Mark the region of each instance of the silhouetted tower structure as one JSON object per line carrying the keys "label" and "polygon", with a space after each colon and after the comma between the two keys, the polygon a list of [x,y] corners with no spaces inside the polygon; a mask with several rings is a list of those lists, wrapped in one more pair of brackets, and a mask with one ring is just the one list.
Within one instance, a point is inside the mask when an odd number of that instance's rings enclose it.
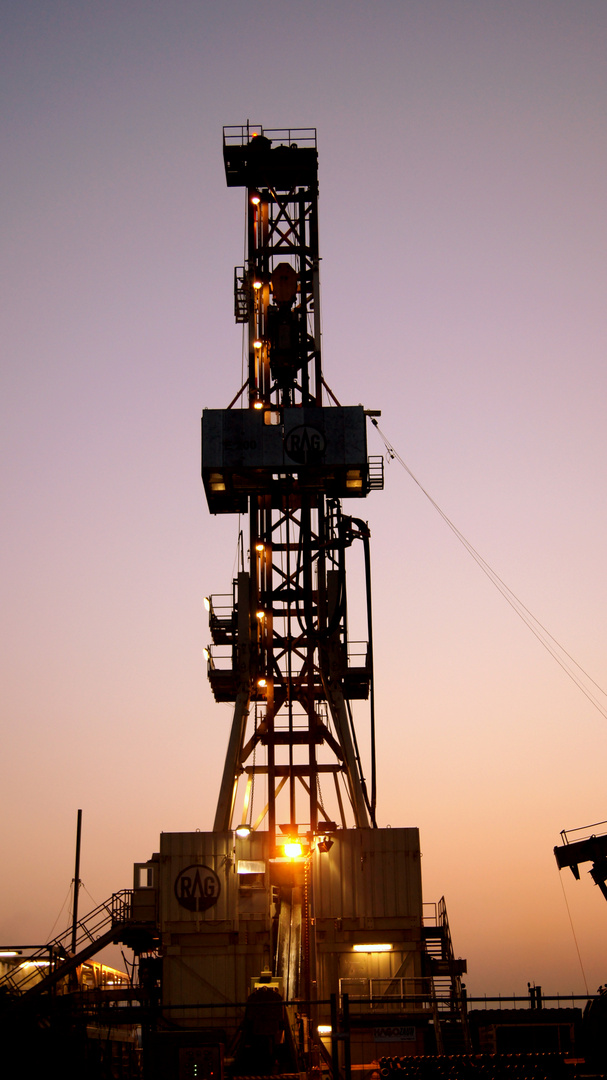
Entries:
{"label": "silhouetted tower structure", "polygon": [[[271,836],[329,833],[339,827],[375,825],[375,770],[369,536],[365,522],[342,513],[341,498],[364,498],[372,488],[383,488],[383,458],[367,459],[365,410],[361,407],[341,407],[323,380],[320,343],[317,150],[315,129],[270,131],[248,126],[224,129],[224,160],[228,186],[246,188],[246,262],[235,270],[235,318],[244,328],[249,376],[228,409],[203,411],[202,474],[211,513],[248,514],[248,563],[243,556],[231,598],[208,599],[212,645],[208,651],[208,673],[215,700],[235,704],[214,826],[217,833],[239,825],[267,829]],[[360,540],[365,562],[367,641],[353,645],[347,635],[346,552]],[[371,779],[365,780],[349,702],[371,697]],[[253,814],[253,795],[265,788],[259,814]],[[243,803],[237,810],[239,782]]]}
{"label": "silhouetted tower structure", "polygon": [[[248,126],[224,129],[224,158],[228,185],[246,188],[247,242],[244,263],[235,273],[235,316],[245,331],[248,372],[244,385],[227,409],[203,411],[202,474],[211,513],[248,515],[248,555],[241,529],[241,564],[230,595],[207,599],[213,644],[208,651],[208,673],[215,698],[234,707],[213,831],[161,832],[157,851],[134,867],[133,889],[113,896],[82,922],[82,939],[65,952],[65,934],[38,952],[38,963],[52,963],[52,970],[32,986],[30,965],[21,964],[4,978],[4,989],[42,996],[110,941],[122,941],[138,953],[142,991],[133,1021],[143,1026],[144,1076],[154,1079],[196,1074],[221,1077],[224,1050],[232,1080],[250,1080],[250,1076],[320,1076],[320,1060],[331,1058],[333,1076],[349,1073],[350,1063],[370,1076],[389,1042],[404,1055],[469,1048],[462,978],[467,963],[454,955],[444,899],[433,905],[434,917],[424,918],[419,831],[414,827],[378,828],[375,819],[375,768],[369,536],[365,522],[342,511],[342,498],[362,498],[383,484],[383,459],[367,459],[365,409],[342,407],[324,382],[320,357],[316,138],[314,130],[265,131]],[[367,602],[357,608],[365,640],[357,644],[349,636],[345,564],[357,546]],[[365,782],[350,706],[354,699],[370,699],[370,775]]]}

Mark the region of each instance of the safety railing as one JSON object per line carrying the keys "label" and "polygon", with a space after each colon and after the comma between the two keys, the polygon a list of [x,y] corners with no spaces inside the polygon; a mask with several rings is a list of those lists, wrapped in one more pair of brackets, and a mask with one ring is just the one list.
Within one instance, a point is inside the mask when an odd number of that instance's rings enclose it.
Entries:
{"label": "safety railing", "polygon": [[76,929],[75,952],[72,951],[73,927],[69,928],[44,946],[21,949],[21,955],[28,954],[8,968],[0,980],[0,990],[22,994],[55,971],[71,957],[99,938],[112,927],[122,925],[130,919],[132,896],[132,890],[121,890],[78,921]]}
{"label": "safety railing", "polygon": [[[607,820],[575,829],[563,830],[560,833],[564,846],[565,845],[593,838],[607,835]],[[601,832],[597,832],[596,829],[601,829]]]}
{"label": "safety railing", "polygon": [[438,926],[438,902],[431,902],[423,901],[423,922],[424,926]]}
{"label": "safety railing", "polygon": [[384,459],[382,455],[373,455],[368,457],[368,486],[369,490],[383,490],[384,486]]}
{"label": "safety railing", "polygon": [[217,644],[229,644],[235,641],[237,626],[237,612],[235,594],[215,594],[209,597],[205,597],[205,606],[208,612],[210,629],[213,642]]}
{"label": "safety railing", "polygon": [[247,124],[241,125],[223,126],[223,138],[224,146],[246,146],[254,137],[263,136],[271,141],[275,145],[284,145],[311,148],[317,149],[317,135],[316,128],[264,128],[260,125]]}
{"label": "safety railing", "polygon": [[344,978],[339,980],[339,994],[341,1003],[344,994],[349,995],[350,1007],[353,1012],[392,1012],[396,1013],[409,1012],[433,1012],[435,1006],[442,1012],[450,1012],[452,1008],[452,996],[448,987],[435,992],[432,977],[392,977],[390,978]]}

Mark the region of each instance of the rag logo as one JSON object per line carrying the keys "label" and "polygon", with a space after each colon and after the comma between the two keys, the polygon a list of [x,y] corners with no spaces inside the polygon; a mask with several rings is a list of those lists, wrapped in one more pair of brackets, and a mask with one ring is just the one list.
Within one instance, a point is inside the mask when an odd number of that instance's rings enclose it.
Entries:
{"label": "rag logo", "polygon": [[191,911],[205,911],[217,903],[221,888],[219,879],[215,871],[204,865],[190,865],[180,872],[175,882],[175,895],[180,905]]}
{"label": "rag logo", "polygon": [[325,437],[320,430],[307,425],[300,425],[289,432],[285,438],[284,443],[285,452],[291,459],[299,464],[311,464],[320,463],[326,447]]}

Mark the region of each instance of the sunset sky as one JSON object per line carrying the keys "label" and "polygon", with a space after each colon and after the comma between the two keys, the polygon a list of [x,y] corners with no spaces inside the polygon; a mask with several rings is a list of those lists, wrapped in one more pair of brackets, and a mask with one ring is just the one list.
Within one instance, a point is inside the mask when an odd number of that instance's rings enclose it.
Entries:
{"label": "sunset sky", "polygon": [[[229,591],[236,564],[238,520],[208,515],[199,474],[200,410],[226,407],[241,385],[241,330],[233,320],[232,268],[243,260],[244,196],[225,186],[222,125],[314,126],[318,129],[324,378],[342,403],[382,410],[380,426],[404,462],[481,556],[585,671],[599,710],[573,683],[492,585],[396,459],[387,462],[385,490],[354,506],[371,524],[377,693],[379,824],[421,828],[425,900],[446,898],[456,954],[467,957],[469,993],[524,993],[529,980],[549,993],[594,990],[607,980],[607,905],[587,875],[558,874],[552,851],[561,830],[607,819],[607,570],[607,6],[604,0],[225,0],[28,0],[2,4],[0,66],[2,147],[1,574],[2,874],[0,944],[47,941],[71,882],[77,810],[83,808],[82,909],[132,884],[132,865],[158,850],[159,832],[211,829],[231,717],[230,707],[213,703],[201,651],[209,639],[203,595]],[[369,453],[385,450],[371,428]]]}

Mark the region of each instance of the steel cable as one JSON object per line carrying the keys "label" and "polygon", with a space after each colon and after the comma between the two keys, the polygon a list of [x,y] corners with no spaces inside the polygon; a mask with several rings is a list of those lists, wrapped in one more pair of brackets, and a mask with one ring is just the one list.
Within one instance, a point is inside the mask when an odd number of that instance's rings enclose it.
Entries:
{"label": "steel cable", "polygon": [[607,693],[584,669],[520,600],[491,567],[455,525],[417,478],[383,433],[374,417],[369,417],[383,442],[389,457],[399,463],[422,492],[487,577],[538,640],[578,688],[603,717],[607,720],[607,710],[564,659],[565,656],[582,676],[607,698]]}

